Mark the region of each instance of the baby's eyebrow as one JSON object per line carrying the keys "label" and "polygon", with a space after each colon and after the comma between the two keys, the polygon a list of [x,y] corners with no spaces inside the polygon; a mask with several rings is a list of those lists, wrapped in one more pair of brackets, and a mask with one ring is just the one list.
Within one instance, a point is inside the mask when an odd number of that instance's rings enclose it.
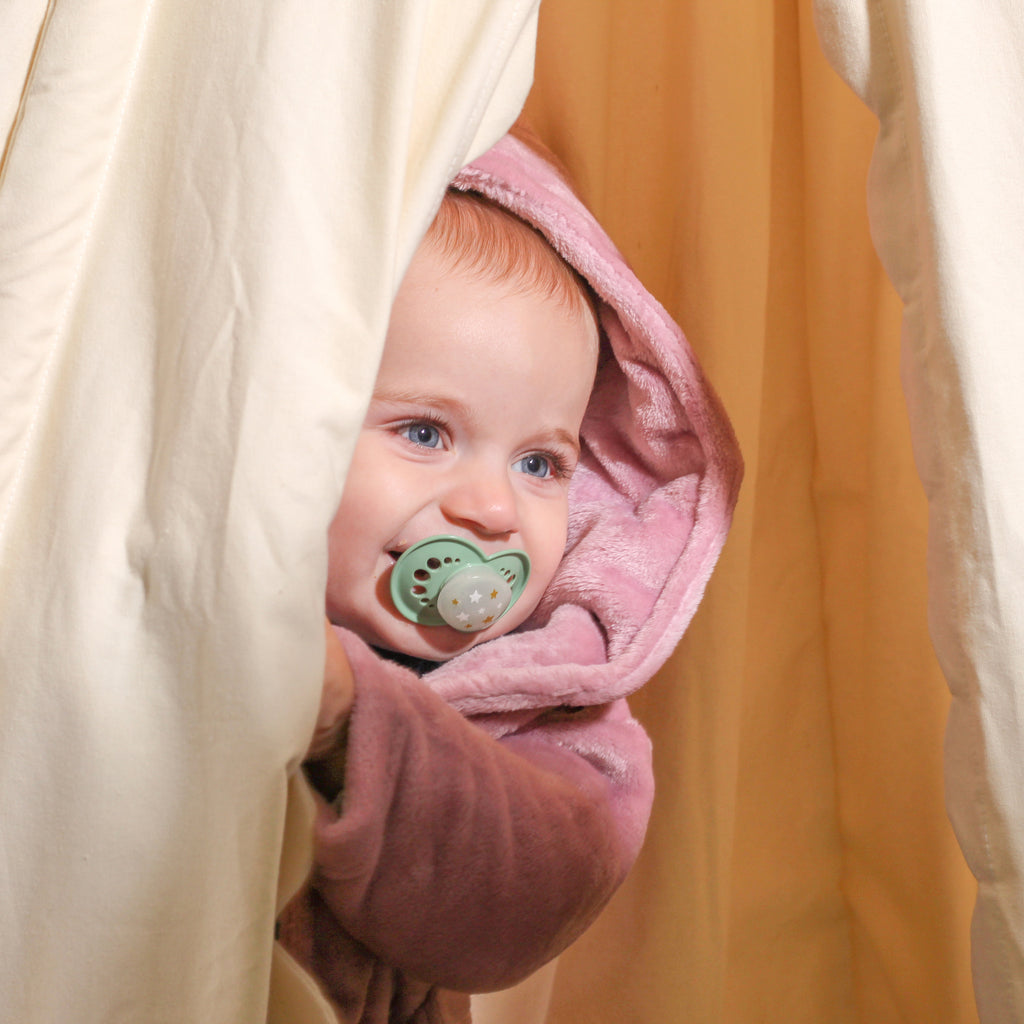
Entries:
{"label": "baby's eyebrow", "polygon": [[460,415],[468,415],[470,410],[462,401],[456,398],[444,395],[425,393],[408,389],[392,389],[384,387],[375,389],[373,393],[373,399],[380,401],[397,404],[415,406],[427,409],[448,410]]}
{"label": "baby's eyebrow", "polygon": [[557,427],[552,430],[549,435],[552,441],[565,446],[569,448],[577,454],[580,452],[580,444],[578,436],[563,428]]}
{"label": "baby's eyebrow", "polygon": [[[458,418],[470,418],[473,414],[473,410],[457,397],[440,394],[427,394],[409,389],[400,389],[384,387],[375,389],[373,396],[374,401],[415,407],[424,412],[433,412],[451,414]],[[535,434],[539,444],[548,443],[567,447],[578,456],[581,447],[578,435],[560,426],[540,427]]]}

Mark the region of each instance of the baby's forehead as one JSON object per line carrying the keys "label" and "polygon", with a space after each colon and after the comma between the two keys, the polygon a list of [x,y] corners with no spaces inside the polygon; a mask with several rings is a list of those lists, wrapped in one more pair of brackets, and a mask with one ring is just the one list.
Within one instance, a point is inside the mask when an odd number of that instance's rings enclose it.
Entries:
{"label": "baby's forehead", "polygon": [[[446,363],[457,338],[474,337],[480,340],[472,352],[471,363],[492,367],[493,372],[514,376],[523,364],[533,368],[533,374],[546,376],[560,366],[570,367],[574,378],[582,375],[592,382],[601,349],[601,334],[596,314],[589,302],[568,303],[564,294],[540,286],[532,279],[516,279],[489,272],[486,267],[454,263],[427,238],[416,253],[393,308],[384,351],[384,366],[400,362],[430,365],[436,356]],[[406,365],[406,375],[416,370]]]}
{"label": "baby's forehead", "polygon": [[520,358],[527,355],[531,364],[538,368],[561,357],[563,350],[570,350],[585,364],[596,366],[600,345],[600,331],[596,316],[589,304],[569,305],[564,298],[528,281],[509,280],[480,269],[453,264],[428,240],[417,250],[393,305],[384,352],[386,364],[415,354],[415,363],[429,357],[430,351],[443,355],[460,339],[474,337],[480,340],[473,352],[473,362],[501,363],[505,348],[516,347]]}
{"label": "baby's forehead", "polygon": [[600,331],[588,304],[572,310],[561,298],[525,284],[497,280],[475,268],[453,267],[429,239],[416,253],[394,304],[374,393],[381,402],[413,404],[418,397],[431,407],[456,408],[458,401],[473,414],[454,417],[462,421],[502,418],[510,405],[515,405],[522,424],[537,418],[543,424],[568,427],[575,434],[592,389],[598,358]]}

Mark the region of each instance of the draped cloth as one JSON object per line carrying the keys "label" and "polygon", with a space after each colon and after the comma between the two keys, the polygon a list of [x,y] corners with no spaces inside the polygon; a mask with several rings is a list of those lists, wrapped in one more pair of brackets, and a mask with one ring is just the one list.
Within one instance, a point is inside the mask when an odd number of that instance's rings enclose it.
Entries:
{"label": "draped cloth", "polygon": [[[310,738],[322,679],[326,537],[375,371],[392,295],[449,177],[502,134],[523,104],[532,69],[537,0],[243,2],[239,0],[18,0],[0,6],[0,592],[0,1002],[4,1019],[24,1022],[197,1021],[250,1023],[265,1019],[288,783]],[[292,804],[291,833],[301,832],[301,805]],[[284,865],[293,885],[302,857]]]}
{"label": "draped cloth", "polygon": [[541,11],[535,87],[526,107],[534,124],[573,171],[587,200],[642,279],[682,325],[737,428],[747,470],[732,533],[703,605],[672,662],[632,703],[654,739],[657,792],[647,844],[630,879],[596,927],[551,970],[522,989],[519,1015],[480,1017],[481,1024],[665,1022],[828,1024],[965,1024],[1024,1020],[1022,756],[1022,438],[1024,214],[1024,58],[1020,3],[915,3],[899,0],[691,0],[546,0]]}
{"label": "draped cloth", "polygon": [[904,0],[817,0],[816,9],[824,48],[834,66],[880,121],[867,196],[874,242],[903,303],[903,376],[917,465],[929,503],[929,617],[935,648],[953,696],[945,744],[948,810],[979,890],[972,923],[972,958],[979,1015],[983,1023],[1024,1019],[1024,473],[1021,391],[1024,378],[1024,11],[1017,2],[918,5]]}

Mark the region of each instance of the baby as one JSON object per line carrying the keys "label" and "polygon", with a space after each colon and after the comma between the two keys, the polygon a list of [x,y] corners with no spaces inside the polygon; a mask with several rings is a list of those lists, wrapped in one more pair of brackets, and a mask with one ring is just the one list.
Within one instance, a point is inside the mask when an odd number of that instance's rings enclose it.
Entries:
{"label": "baby", "polygon": [[395,302],[377,381],[329,539],[328,652],[324,706],[307,770],[321,796],[313,878],[281,920],[281,941],[318,979],[342,1022],[440,1024],[468,1021],[468,993],[508,987],[556,955],[590,923],[624,877],[640,848],[652,796],[649,743],[624,701],[666,658],[691,616],[725,535],[740,470],[731,434],[678,332],[550,165],[525,144],[509,137],[461,174],[411,263]]}
{"label": "baby", "polygon": [[[377,647],[437,662],[519,626],[536,607],[563,555],[567,534],[569,483],[579,458],[579,431],[591,392],[597,364],[598,328],[584,285],[535,230],[474,194],[450,192],[406,274],[394,304],[379,373],[337,515],[331,527],[327,613],[331,622],[352,630]],[[413,544],[440,533],[468,538],[488,556],[514,546],[529,558],[528,582],[513,606],[480,631],[412,622],[397,609],[387,586],[396,559]]]}

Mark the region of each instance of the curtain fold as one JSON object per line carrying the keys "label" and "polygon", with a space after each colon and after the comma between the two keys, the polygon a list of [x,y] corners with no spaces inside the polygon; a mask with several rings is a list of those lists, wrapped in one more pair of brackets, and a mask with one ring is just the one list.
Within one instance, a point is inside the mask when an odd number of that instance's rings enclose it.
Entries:
{"label": "curtain fold", "polygon": [[643,280],[682,324],[735,423],[748,469],[733,531],[701,610],[673,659],[633,703],[654,738],[658,791],[649,839],[636,869],[597,926],[559,961],[548,1024],[784,1021],[788,1024],[975,1022],[967,945],[974,889],[943,806],[942,748],[949,693],[931,650],[926,623],[926,504],[915,469],[899,375],[900,304],[873,251],[863,199],[877,123],[826,63],[815,34],[810,1],[781,0],[752,8],[738,0],[544,0],[528,118],[574,173],[581,191]]}
{"label": "curtain fold", "polygon": [[502,134],[520,109],[531,75],[537,0],[414,0],[396,4],[225,0],[15,0],[0,4],[0,816],[0,1018],[21,1024],[192,1021],[250,1024],[266,1018],[283,831],[287,826],[287,787],[310,740],[322,681],[326,536],[374,376],[394,291],[449,178]]}

